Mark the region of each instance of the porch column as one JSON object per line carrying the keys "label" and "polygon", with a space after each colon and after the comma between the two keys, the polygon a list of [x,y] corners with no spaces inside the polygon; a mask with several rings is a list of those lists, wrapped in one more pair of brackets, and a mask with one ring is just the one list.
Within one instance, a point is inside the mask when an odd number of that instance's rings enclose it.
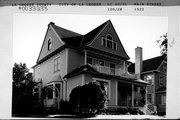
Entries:
{"label": "porch column", "polygon": [[146,93],[145,94],[145,105],[147,105],[147,85],[145,88]]}
{"label": "porch column", "polygon": [[132,84],[132,108],[134,105],[134,84]]}

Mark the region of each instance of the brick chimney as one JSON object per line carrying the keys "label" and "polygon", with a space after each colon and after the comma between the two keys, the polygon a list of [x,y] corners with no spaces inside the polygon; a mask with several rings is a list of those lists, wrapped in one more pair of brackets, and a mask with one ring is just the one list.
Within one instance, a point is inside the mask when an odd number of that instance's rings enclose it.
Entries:
{"label": "brick chimney", "polygon": [[143,68],[142,55],[142,48],[137,46],[137,48],[135,48],[135,74],[137,74],[137,79],[141,79],[141,73]]}

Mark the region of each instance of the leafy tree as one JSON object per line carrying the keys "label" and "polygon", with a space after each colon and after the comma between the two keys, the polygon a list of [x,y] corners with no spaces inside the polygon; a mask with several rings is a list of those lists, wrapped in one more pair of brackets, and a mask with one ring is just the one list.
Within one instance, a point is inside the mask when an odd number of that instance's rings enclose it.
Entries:
{"label": "leafy tree", "polygon": [[160,52],[162,55],[167,54],[167,51],[168,39],[167,33],[162,36],[160,36],[160,39],[156,41],[159,45],[161,50]]}
{"label": "leafy tree", "polygon": [[19,64],[15,63],[13,67],[13,86],[12,107],[12,113],[15,114],[19,114],[23,115],[31,113],[33,108],[33,96],[32,91],[35,84],[33,81],[33,78],[32,73],[30,73],[28,68],[27,67],[25,63],[21,63]]}
{"label": "leafy tree", "polygon": [[70,103],[72,108],[72,112],[77,116],[82,117],[89,117],[94,116],[102,111],[105,107],[106,102],[107,98],[107,97],[104,91],[102,90],[100,85],[95,82],[91,82],[88,84],[86,84],[82,86],[78,86],[71,91],[70,98]]}

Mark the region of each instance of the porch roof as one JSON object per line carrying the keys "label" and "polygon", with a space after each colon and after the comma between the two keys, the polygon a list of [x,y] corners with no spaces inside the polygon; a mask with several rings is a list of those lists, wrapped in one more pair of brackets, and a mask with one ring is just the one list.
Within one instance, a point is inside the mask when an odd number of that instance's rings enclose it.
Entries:
{"label": "porch roof", "polygon": [[88,65],[84,65],[74,70],[63,77],[64,78],[69,78],[85,73],[92,74],[93,76],[97,75],[95,76],[102,78],[111,79],[113,78],[119,81],[129,83],[143,85],[148,85],[148,83],[140,79],[138,79],[126,76],[122,76],[110,75],[103,73],[101,73],[95,70],[91,65],[87,64]]}

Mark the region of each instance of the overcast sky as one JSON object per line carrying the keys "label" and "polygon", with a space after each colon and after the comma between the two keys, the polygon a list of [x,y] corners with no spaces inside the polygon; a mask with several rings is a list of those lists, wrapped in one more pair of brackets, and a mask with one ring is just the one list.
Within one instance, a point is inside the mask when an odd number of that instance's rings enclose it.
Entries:
{"label": "overcast sky", "polygon": [[168,17],[146,16],[128,16],[106,15],[83,15],[51,14],[14,14],[13,25],[13,63],[26,63],[29,68],[36,64],[37,59],[42,45],[49,22],[54,22],[56,25],[70,30],[81,34],[85,34],[110,19],[125,49],[130,58],[130,61],[134,62],[135,55],[134,49],[138,46],[143,47],[143,59],[151,58],[160,55],[160,49],[155,41],[159,39],[161,35],[167,33],[168,29]]}

